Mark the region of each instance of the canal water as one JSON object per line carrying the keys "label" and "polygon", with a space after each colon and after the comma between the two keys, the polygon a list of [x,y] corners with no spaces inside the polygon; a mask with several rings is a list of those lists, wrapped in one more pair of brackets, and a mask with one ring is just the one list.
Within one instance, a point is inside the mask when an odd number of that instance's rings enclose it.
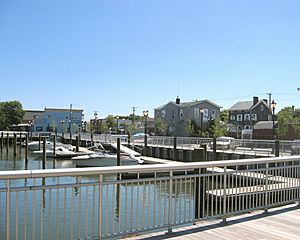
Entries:
{"label": "canal water", "polygon": [[[15,192],[11,194],[10,221],[10,239],[84,239],[91,236],[97,236],[99,200],[99,187],[95,185],[86,187],[74,187],[55,189]],[[103,184],[102,209],[102,229],[104,234],[109,235],[116,232],[125,232],[133,227],[139,230],[147,226],[166,224],[168,218],[169,184],[164,181],[155,182],[150,181],[145,183],[112,184]],[[14,156],[12,147],[7,152],[5,148],[0,153],[0,171],[42,169],[42,159],[31,154],[27,163],[25,161],[25,150],[21,148],[16,151],[18,155]],[[185,184],[178,182],[175,187],[176,198],[172,199],[173,205],[177,210],[174,218],[178,221],[186,219],[192,219],[194,210],[193,187],[192,183]],[[84,176],[80,177],[51,178],[33,180],[27,179],[13,181],[10,186],[14,187],[53,185],[60,184],[89,183],[98,181],[97,176]],[[0,240],[6,239],[6,192],[0,192]],[[71,160],[67,159],[53,159],[49,158],[46,162],[46,169],[71,168],[77,167]],[[112,175],[104,177],[104,183],[115,181],[117,176]],[[6,188],[6,181],[0,181],[0,188]]]}

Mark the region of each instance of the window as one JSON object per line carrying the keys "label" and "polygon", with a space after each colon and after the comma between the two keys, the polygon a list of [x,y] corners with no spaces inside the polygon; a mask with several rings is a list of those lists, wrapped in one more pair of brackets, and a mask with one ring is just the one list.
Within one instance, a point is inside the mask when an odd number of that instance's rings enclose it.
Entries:
{"label": "window", "polygon": [[230,120],[235,120],[235,115],[231,115],[230,118]]}
{"label": "window", "polygon": [[264,112],[262,111],[264,111],[264,106],[262,105],[260,105],[260,111]]}
{"label": "window", "polygon": [[180,109],[180,118],[183,118],[183,111],[184,110]]}
{"label": "window", "polygon": [[195,108],[194,111],[194,118],[198,118],[199,116],[199,108]]}
{"label": "window", "polygon": [[245,114],[244,117],[245,120],[248,121],[250,120],[250,114]]}
{"label": "window", "polygon": [[237,121],[242,121],[242,114],[238,114],[237,117]]}
{"label": "window", "polygon": [[166,113],[164,109],[163,111],[162,109],[161,115],[164,119]]}
{"label": "window", "polygon": [[215,118],[216,114],[216,112],[217,111],[213,110],[211,112],[211,117],[214,118]]}
{"label": "window", "polygon": [[208,112],[209,114],[208,109],[204,109],[204,111],[203,116],[208,117]]}
{"label": "window", "polygon": [[242,129],[243,129],[241,125],[238,125],[237,128],[238,131],[242,131]]}
{"label": "window", "polygon": [[257,120],[257,115],[256,114],[252,114],[252,120],[255,121]]}
{"label": "window", "polygon": [[250,125],[245,125],[244,128],[246,130],[250,130],[250,128],[251,130]]}

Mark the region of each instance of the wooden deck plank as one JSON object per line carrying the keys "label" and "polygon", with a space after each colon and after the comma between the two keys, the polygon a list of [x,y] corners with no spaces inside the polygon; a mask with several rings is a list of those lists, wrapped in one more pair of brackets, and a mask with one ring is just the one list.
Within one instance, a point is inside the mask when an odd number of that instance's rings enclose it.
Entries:
{"label": "wooden deck plank", "polygon": [[156,233],[156,236],[143,235],[133,239],[147,240],[168,239],[198,240],[199,239],[211,240],[215,239],[228,240],[234,240],[241,239],[245,240],[260,239],[285,240],[294,239],[300,239],[300,208],[295,208],[296,205],[292,205],[293,207],[288,208],[286,207],[278,208],[274,210],[270,210],[270,213],[264,214],[260,211],[230,218],[227,224],[218,224],[220,221],[200,222],[195,225],[188,226],[176,229],[174,229],[174,234],[170,235],[164,235],[164,233]]}

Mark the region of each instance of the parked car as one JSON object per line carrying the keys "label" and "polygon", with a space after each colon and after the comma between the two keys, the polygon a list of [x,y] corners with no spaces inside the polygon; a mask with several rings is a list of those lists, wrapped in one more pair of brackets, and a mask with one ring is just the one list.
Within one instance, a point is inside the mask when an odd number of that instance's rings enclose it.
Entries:
{"label": "parked car", "polygon": [[295,139],[297,140],[294,140],[291,146],[291,155],[300,155],[300,139]]}
{"label": "parked car", "polygon": [[[234,138],[230,137],[227,137],[223,136],[225,137],[218,137],[216,140],[216,149],[219,150],[225,150],[234,149],[239,146],[239,145],[238,141]],[[213,142],[210,143],[210,148],[213,149]]]}

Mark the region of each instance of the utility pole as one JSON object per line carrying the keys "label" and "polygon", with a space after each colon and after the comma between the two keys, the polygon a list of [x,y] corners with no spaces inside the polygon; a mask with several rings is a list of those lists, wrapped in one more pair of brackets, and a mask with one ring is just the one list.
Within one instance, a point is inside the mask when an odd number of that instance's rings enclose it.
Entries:
{"label": "utility pole", "polygon": [[132,124],[134,124],[135,116],[136,108],[138,107],[132,107],[133,111]]}
{"label": "utility pole", "polygon": [[272,99],[271,101],[272,97],[272,93],[266,93],[269,97],[269,101],[268,101],[270,109],[271,109],[271,106],[272,102],[271,104]]}

